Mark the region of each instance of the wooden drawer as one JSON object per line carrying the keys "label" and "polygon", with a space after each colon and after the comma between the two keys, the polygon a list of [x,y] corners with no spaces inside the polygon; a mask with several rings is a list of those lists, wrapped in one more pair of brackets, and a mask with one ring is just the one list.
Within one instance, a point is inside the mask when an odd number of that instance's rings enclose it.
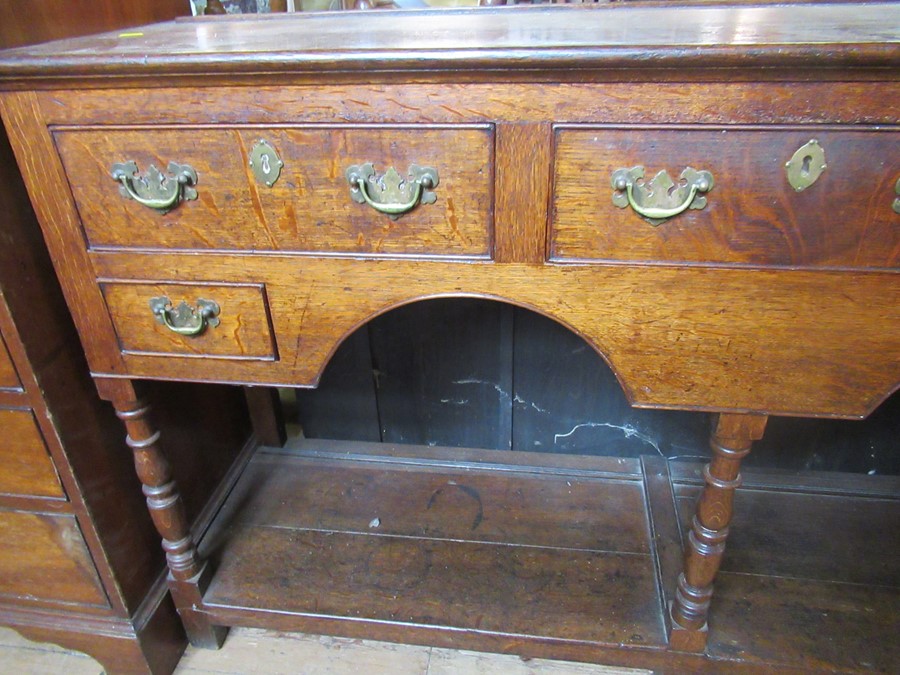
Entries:
{"label": "wooden drawer", "polygon": [[[119,339],[122,353],[172,355],[237,359],[272,360],[277,357],[264,289],[262,285],[231,285],[207,284],[107,282],[100,284]],[[215,303],[218,310],[210,320],[201,319],[199,309],[204,301]],[[165,306],[166,317],[157,309],[156,314],[150,304],[155,299],[168,299],[157,303]],[[198,332],[192,335],[180,334],[167,325],[166,321],[175,327]],[[180,321],[177,315],[179,308],[185,313]]]}
{"label": "wooden drawer", "polygon": [[20,598],[59,601],[78,604],[107,606],[108,602],[96,570],[74,516],[34,513],[0,510],[0,539],[4,544],[0,549],[0,595]]}
{"label": "wooden drawer", "polygon": [[0,389],[21,389],[21,384],[2,336],[0,336]]}
{"label": "wooden drawer", "polygon": [[60,498],[66,497],[42,436],[32,412],[27,410],[8,410],[0,409],[0,493]]}
{"label": "wooden drawer", "polygon": [[[490,257],[491,248],[493,133],[490,125],[453,127],[330,127],[252,128],[240,127],[72,130],[56,131],[55,139],[67,171],[89,243],[95,247],[293,251],[368,254],[407,254],[476,257]],[[370,162],[379,176],[392,167],[406,177],[410,165],[433,167],[439,174],[434,203],[419,205],[395,220],[351,199],[346,169]],[[164,215],[120,194],[120,186],[109,174],[113,164],[134,160],[142,176],[151,164],[163,171],[171,161],[191,166],[197,173],[197,200],[185,201]],[[261,138],[271,145],[284,165],[272,188],[257,180],[248,163],[254,146]]]}
{"label": "wooden drawer", "polygon": [[[550,257],[557,260],[592,259],[641,261],[700,262],[811,267],[895,268],[900,256],[900,215],[892,210],[896,183],[900,175],[900,134],[895,131],[830,129],[704,128],[606,128],[558,127],[555,134],[556,152],[552,201]],[[712,172],[714,184],[703,209],[688,209],[655,227],[629,207],[619,208],[613,202],[612,174],[618,169],[643,166],[647,183],[664,169],[676,183],[685,167]],[[796,151],[814,138],[823,150],[827,167],[815,183],[798,193],[788,183],[786,165]]]}

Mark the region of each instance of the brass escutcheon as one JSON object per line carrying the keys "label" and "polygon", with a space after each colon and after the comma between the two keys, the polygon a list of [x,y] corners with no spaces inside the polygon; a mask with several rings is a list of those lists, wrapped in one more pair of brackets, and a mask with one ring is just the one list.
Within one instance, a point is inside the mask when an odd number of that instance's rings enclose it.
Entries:
{"label": "brass escutcheon", "polygon": [[824,150],[816,139],[812,139],[797,150],[785,165],[786,172],[788,181],[795,191],[800,192],[812,186],[822,174],[827,167]]}
{"label": "brass escutcheon", "polygon": [[280,176],[284,163],[279,157],[273,146],[263,139],[261,139],[256,142],[251,150],[249,160],[249,164],[257,181],[269,187],[273,186]]}

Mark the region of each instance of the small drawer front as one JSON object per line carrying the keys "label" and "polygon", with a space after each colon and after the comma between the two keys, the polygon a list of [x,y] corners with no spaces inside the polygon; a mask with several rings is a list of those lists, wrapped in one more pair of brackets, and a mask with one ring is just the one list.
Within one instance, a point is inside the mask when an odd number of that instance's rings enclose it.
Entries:
{"label": "small drawer front", "polygon": [[272,360],[277,358],[264,290],[261,285],[235,285],[163,283],[157,284],[113,282],[100,284],[124,353],[171,355],[239,359]]}
{"label": "small drawer front", "polygon": [[64,498],[65,494],[37,423],[31,411],[0,409],[0,493],[58,498]]}
{"label": "small drawer front", "polygon": [[[67,171],[88,240],[92,246],[181,249],[258,250],[367,254],[401,254],[488,257],[491,251],[493,137],[491,126],[446,128],[370,127],[217,128],[57,131],[54,136]],[[433,203],[419,203],[394,219],[352,199],[347,169],[371,163],[377,180],[393,169],[403,181],[401,203],[413,196],[406,185],[411,167],[433,167],[438,177]],[[146,176],[151,164],[164,173],[171,162],[189,166],[196,174],[196,198],[180,200],[167,214],[124,196],[122,186],[110,176],[111,166],[133,161],[140,177]],[[253,152],[261,140],[275,153],[264,157]]]}
{"label": "small drawer front", "polygon": [[73,516],[21,512],[0,510],[0,541],[4,542],[0,550],[0,596],[45,600],[96,606],[108,606],[108,601],[76,520]]}
{"label": "small drawer front", "polygon": [[[865,131],[802,129],[593,128],[561,127],[556,130],[556,150],[551,220],[551,259],[609,260],[725,263],[811,267],[896,268],[900,254],[900,215],[893,208],[900,171],[900,134],[895,131]],[[682,206],[691,195],[687,187],[678,190],[682,173],[688,167],[711,175],[712,188],[683,212],[652,224],[627,203],[627,190],[613,190],[614,173],[643,166],[645,191],[636,183],[633,199],[641,210]],[[787,165],[799,149],[795,172],[816,180],[798,192],[789,181]],[[808,145],[812,139],[825,156],[820,163],[817,150]]]}
{"label": "small drawer front", "polygon": [[0,336],[0,389],[21,389],[21,385],[7,348],[2,336]]}

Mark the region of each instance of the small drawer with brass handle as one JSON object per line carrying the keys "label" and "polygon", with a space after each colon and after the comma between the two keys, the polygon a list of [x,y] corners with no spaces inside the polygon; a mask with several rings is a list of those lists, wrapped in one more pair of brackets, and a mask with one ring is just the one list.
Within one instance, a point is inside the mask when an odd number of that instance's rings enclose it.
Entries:
{"label": "small drawer with brass handle", "polygon": [[117,281],[100,283],[118,336],[122,352],[126,354],[165,354],[202,357],[271,360],[277,357],[264,287],[256,284],[241,285],[162,283]]}
{"label": "small drawer with brass handle", "polygon": [[894,128],[862,129],[847,127],[768,127],[648,126],[596,127],[577,125],[555,126],[548,258],[558,261],[619,261],[728,264],[755,266],[887,268],[900,267],[900,228],[892,205],[900,166],[900,133]]}

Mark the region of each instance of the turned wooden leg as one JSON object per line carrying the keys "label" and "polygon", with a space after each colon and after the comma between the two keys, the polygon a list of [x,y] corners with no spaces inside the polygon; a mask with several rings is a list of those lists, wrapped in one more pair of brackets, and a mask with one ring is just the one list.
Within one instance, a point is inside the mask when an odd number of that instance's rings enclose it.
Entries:
{"label": "turned wooden leg", "polygon": [[169,571],[168,582],[169,588],[191,644],[199,647],[216,648],[222,646],[228,628],[212,625],[205,614],[196,610],[202,603],[202,596],[211,577],[212,570],[208,563],[200,558],[192,538],[184,507],[168,461],[159,445],[160,432],[154,428],[149,418],[150,406],[139,398],[130,380],[98,379],[97,384],[102,397],[112,402],[118,416],[123,422],[127,431],[126,443],[133,451],[135,466],[153,523],[161,537]]}
{"label": "turned wooden leg", "polygon": [[734,492],[741,482],[739,470],[742,459],[750,452],[753,441],[762,438],[767,419],[764,415],[721,414],[710,442],[713,454],[712,460],[704,469],[705,486],[699,500],[685,551],[683,572],[679,576],[674,600],[671,607],[671,623],[670,648],[682,651],[704,651],[707,639],[707,616],[713,589],[713,583],[724,553],[729,524],[732,518]]}

